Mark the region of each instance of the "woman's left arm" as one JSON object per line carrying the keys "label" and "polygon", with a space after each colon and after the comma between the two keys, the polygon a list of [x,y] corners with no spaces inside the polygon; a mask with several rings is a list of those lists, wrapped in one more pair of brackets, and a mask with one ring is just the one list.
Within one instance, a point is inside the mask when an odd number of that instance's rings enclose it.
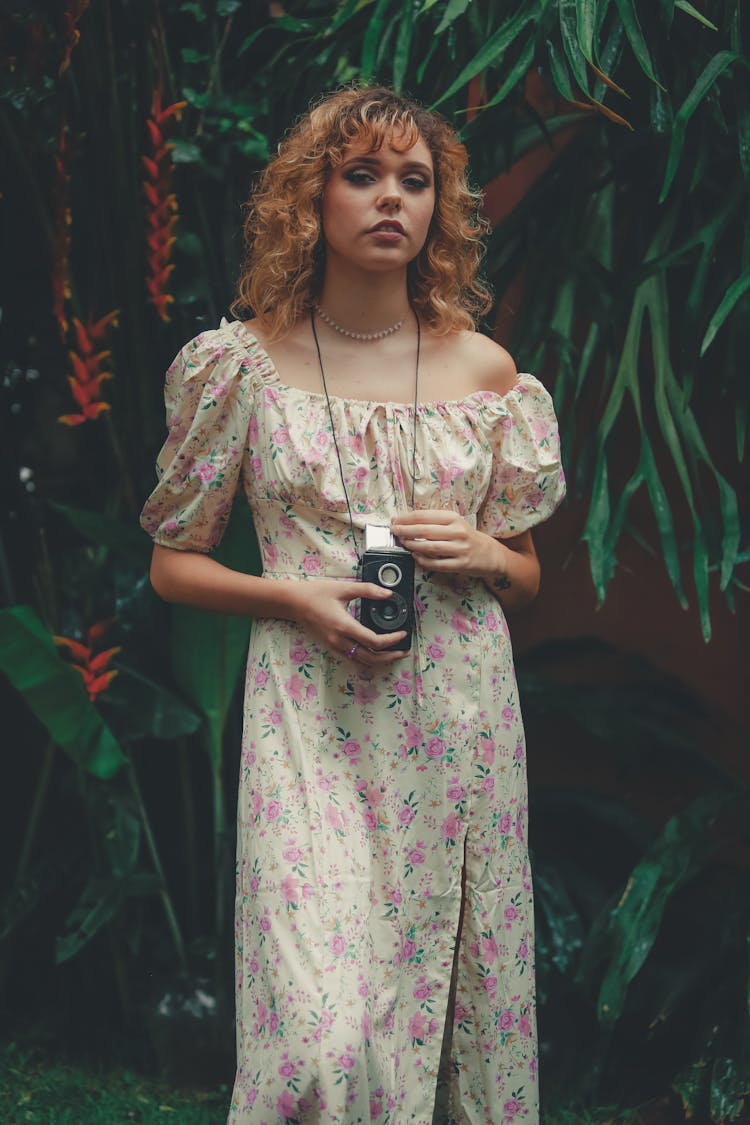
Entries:
{"label": "woman's left arm", "polygon": [[413,553],[416,562],[425,569],[436,572],[460,574],[482,578],[506,610],[518,609],[532,601],[538,593],[540,581],[540,567],[530,530],[500,541],[473,527],[457,513],[443,510],[422,510],[404,513],[392,519],[391,530],[403,546]]}

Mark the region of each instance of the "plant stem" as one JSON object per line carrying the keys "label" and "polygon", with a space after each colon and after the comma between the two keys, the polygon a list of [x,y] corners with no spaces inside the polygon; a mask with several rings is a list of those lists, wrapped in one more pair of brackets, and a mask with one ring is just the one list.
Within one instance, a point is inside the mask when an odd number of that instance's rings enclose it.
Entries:
{"label": "plant stem", "polygon": [[144,833],[153,865],[160,882],[160,895],[174,943],[181,972],[187,975],[188,963],[184,939],[181,931],[172,899],[168,889],[165,874],[139,784],[133,760],[129,757],[126,770],[139,812]]}
{"label": "plant stem", "polygon": [[25,827],[23,840],[16,871],[16,883],[20,884],[26,875],[36,834],[39,821],[46,797],[53,769],[55,757],[55,742],[50,739],[46,746],[30,812]]}
{"label": "plant stem", "polygon": [[198,929],[198,879],[196,841],[196,821],[190,770],[190,763],[186,740],[183,736],[177,740],[185,836],[185,847],[188,901],[191,932],[195,935]]}

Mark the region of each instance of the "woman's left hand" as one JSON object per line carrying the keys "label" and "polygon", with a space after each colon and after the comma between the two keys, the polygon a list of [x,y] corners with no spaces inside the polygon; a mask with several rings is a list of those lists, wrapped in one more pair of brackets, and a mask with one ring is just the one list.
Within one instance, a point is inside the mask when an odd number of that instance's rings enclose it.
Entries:
{"label": "woman's left hand", "polygon": [[391,521],[391,530],[403,547],[410,551],[419,565],[428,570],[463,574],[469,576],[485,578],[495,575],[502,569],[502,553],[508,550],[501,543],[470,525],[467,520],[455,512],[443,510],[419,510],[400,514]]}

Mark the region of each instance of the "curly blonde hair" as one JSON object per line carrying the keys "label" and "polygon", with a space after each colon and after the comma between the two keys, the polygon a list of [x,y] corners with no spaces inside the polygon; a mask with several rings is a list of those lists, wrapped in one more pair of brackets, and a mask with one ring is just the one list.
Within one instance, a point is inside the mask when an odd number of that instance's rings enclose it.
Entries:
{"label": "curly blonde hair", "polygon": [[247,205],[244,233],[246,257],[231,308],[234,315],[253,313],[268,327],[271,338],[282,337],[319,297],[326,258],[321,216],[322,196],[331,170],[342,162],[347,146],[365,141],[374,152],[386,142],[405,152],[421,137],[431,152],[434,164],[436,204],[425,245],[408,268],[409,299],[422,321],[441,334],[476,327],[476,318],[489,310],[492,300],[486,285],[476,276],[483,251],[481,240],[487,224],[477,216],[480,195],[469,187],[466,175],[467,154],[451,126],[441,117],[384,87],[348,87],[325,97],[297,122],[279,146],[278,154],[265,169]]}

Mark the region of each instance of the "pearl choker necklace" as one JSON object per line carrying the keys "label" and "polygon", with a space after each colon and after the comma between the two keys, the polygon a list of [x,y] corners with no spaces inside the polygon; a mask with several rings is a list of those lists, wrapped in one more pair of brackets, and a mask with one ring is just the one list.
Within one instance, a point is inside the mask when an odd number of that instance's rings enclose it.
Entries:
{"label": "pearl choker necklace", "polygon": [[348,330],[339,325],[320,305],[316,304],[313,309],[325,323],[339,334],[360,342],[370,342],[390,336],[402,328],[406,320],[405,316],[392,326],[376,332],[357,332]]}

